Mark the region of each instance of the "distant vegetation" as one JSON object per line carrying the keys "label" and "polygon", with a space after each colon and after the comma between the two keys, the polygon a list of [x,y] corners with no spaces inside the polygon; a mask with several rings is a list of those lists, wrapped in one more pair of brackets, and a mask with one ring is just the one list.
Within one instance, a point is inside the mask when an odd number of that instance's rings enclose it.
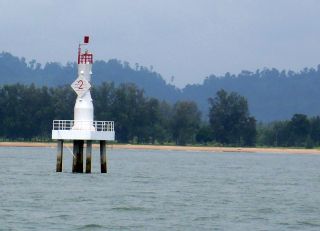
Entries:
{"label": "distant vegetation", "polygon": [[[43,66],[34,60],[28,62],[23,58],[19,58],[4,52],[0,54],[0,84],[13,84],[17,83],[24,84],[30,84],[34,83],[37,86],[45,86],[49,87],[69,85],[73,82],[77,75],[77,67],[76,63],[67,63],[65,66],[55,62],[47,63]],[[135,64],[134,68],[130,66],[128,62],[123,62],[113,59],[107,62],[103,61],[95,61],[93,65],[93,85],[99,85],[104,82],[114,83],[117,86],[122,83],[133,83],[145,91],[147,95],[161,99],[165,99],[171,102],[176,101],[181,91],[172,85],[167,84],[159,74],[151,70],[152,67],[148,68]]]}
{"label": "distant vegetation", "polygon": [[[307,147],[320,146],[320,104],[318,107],[320,96],[320,65],[317,69],[306,68],[300,72],[286,71],[280,71],[273,69],[256,70],[256,72],[242,71],[238,76],[227,73],[223,77],[211,76],[207,77],[201,85],[187,85],[184,89],[179,89],[165,82],[161,76],[150,68],[143,67],[137,64],[133,68],[128,63],[115,60],[107,61],[96,61],[93,66],[94,78],[94,87],[92,91],[95,107],[95,120],[116,120],[117,141],[125,143],[169,143],[183,145],[189,144],[247,146],[292,146]],[[75,95],[69,85],[75,78],[77,74],[76,63],[69,63],[63,66],[57,63],[48,63],[42,66],[34,60],[27,63],[25,59],[15,57],[8,53],[0,53],[0,138],[5,139],[46,140],[50,138],[52,119],[72,119]]]}
{"label": "distant vegetation", "polygon": [[[249,114],[247,99],[234,92],[219,91],[214,98],[210,98],[208,102],[209,117],[206,122],[201,119],[201,114],[196,104],[191,101],[179,101],[173,104],[145,96],[143,91],[132,84],[121,84],[117,87],[112,83],[104,83],[92,89],[92,94],[94,101],[96,120],[115,120],[116,138],[118,142],[125,143],[156,144],[174,144],[183,145],[192,144],[238,146],[252,146],[256,145],[277,146],[296,146],[311,147],[320,145],[320,117],[309,118],[305,115],[295,114],[291,120],[256,125],[256,119]],[[33,85],[26,85],[17,84],[0,86],[0,139],[5,140],[50,140],[53,119],[72,119],[75,100],[76,95],[69,86],[59,87],[37,87]]]}
{"label": "distant vegetation", "polygon": [[[174,143],[183,145],[185,144],[196,143],[195,138],[201,122],[199,110],[194,102],[178,102],[172,105],[154,98],[145,97],[144,92],[132,84],[122,84],[117,87],[112,83],[104,83],[92,89],[92,96],[94,100],[95,112],[95,120],[115,120],[116,138],[118,142],[127,143]],[[35,87],[35,85],[26,85],[16,84],[14,85],[5,85],[0,88],[0,136],[2,139],[21,140],[49,140],[51,135],[52,125],[52,120],[57,119],[72,119],[76,94],[69,86],[49,88],[47,87]]]}
{"label": "distant vegetation", "polygon": [[224,90],[219,90],[215,98],[209,98],[210,107],[209,118],[210,125],[213,135],[213,139],[217,142],[224,144],[231,144],[239,146],[253,146],[256,141],[256,121],[254,117],[251,117],[249,113],[247,100],[242,96],[234,92],[229,94]]}
{"label": "distant vegetation", "polygon": [[299,147],[311,148],[316,146],[319,147],[320,145],[320,117],[318,116],[308,118],[305,114],[294,114],[290,120],[278,121],[272,123],[266,124],[262,124],[258,125],[258,129],[259,133],[257,139],[257,144],[266,146]]}
{"label": "distant vegetation", "polygon": [[[250,113],[259,121],[270,122],[277,120],[287,120],[297,113],[312,116],[320,115],[320,105],[319,101],[320,97],[320,65],[316,68],[306,68],[298,72],[278,70],[274,68],[270,69],[257,70],[253,72],[249,71],[243,71],[237,75],[227,73],[223,76],[210,75],[200,84],[188,85],[181,90],[172,85],[166,83],[160,75],[154,71],[152,67],[148,68],[137,64],[130,66],[129,63],[116,60],[109,60],[108,62],[102,61],[96,61],[93,66],[93,84],[97,86],[104,82],[113,83],[117,86],[123,83],[134,83],[139,89],[143,89],[146,96],[164,100],[172,104],[178,101],[194,101],[202,113],[202,119],[208,119],[207,115],[209,114],[207,99],[214,96],[220,89],[224,89],[229,92],[236,92],[247,99]],[[12,84],[16,83],[27,84],[35,83],[36,86],[45,86],[50,87],[68,85],[74,80],[77,74],[76,63],[70,63],[63,65],[56,63],[48,63],[42,66],[34,60],[28,62],[23,58],[18,58],[8,53],[0,53],[0,84]],[[200,76],[197,78],[201,79],[204,77]]]}

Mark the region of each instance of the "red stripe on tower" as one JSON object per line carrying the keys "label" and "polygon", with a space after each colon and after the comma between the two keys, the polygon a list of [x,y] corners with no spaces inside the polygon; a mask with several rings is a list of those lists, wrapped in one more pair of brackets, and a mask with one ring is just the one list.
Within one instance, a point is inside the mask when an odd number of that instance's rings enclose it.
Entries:
{"label": "red stripe on tower", "polygon": [[89,36],[84,36],[84,42],[85,44],[89,43]]}

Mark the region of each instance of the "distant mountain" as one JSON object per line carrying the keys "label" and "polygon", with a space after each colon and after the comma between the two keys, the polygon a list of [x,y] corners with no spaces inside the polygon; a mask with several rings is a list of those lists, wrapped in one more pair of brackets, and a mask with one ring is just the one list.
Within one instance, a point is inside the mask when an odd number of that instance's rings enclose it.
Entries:
{"label": "distant mountain", "polygon": [[[76,63],[67,63],[65,66],[55,62],[47,63],[43,66],[33,60],[28,63],[26,62],[25,58],[19,58],[3,51],[0,55],[0,84],[5,84],[20,83],[27,84],[34,83],[37,85],[54,86],[67,85],[73,82],[77,75],[77,67]],[[113,59],[107,62],[103,61],[96,61],[93,65],[93,84],[99,84],[103,82],[113,82],[117,85],[121,83],[128,82],[134,83],[139,87],[145,90],[146,94],[159,98],[163,98],[169,101],[173,101],[178,98],[180,90],[174,86],[166,83],[159,73],[154,72],[143,66],[136,66],[136,69],[131,68],[127,62],[123,62]]]}
{"label": "distant mountain", "polygon": [[[208,107],[208,103],[207,99],[214,96],[219,89],[224,89],[228,91],[234,91],[244,96],[248,99],[250,111],[259,121],[269,121],[287,119],[291,118],[294,113],[301,113],[311,116],[320,115],[320,65],[317,69],[311,68],[306,68],[299,72],[287,71],[279,71],[276,69],[271,69],[257,70],[256,72],[244,71],[237,75],[232,75],[229,73],[219,77],[212,75],[206,78],[202,84],[198,84],[188,85],[182,89],[177,88],[173,85],[167,84],[161,75],[145,67],[136,65],[134,69],[128,63],[113,59],[107,62],[103,61],[96,61],[93,65],[93,84],[97,85],[103,82],[113,82],[117,85],[121,83],[128,82],[135,83],[139,88],[143,88],[147,95],[168,101],[173,103],[179,100],[191,100],[196,102],[203,113],[203,117],[206,118]],[[76,63],[70,63],[63,65],[54,62],[46,64],[42,66],[34,60],[27,63],[25,59],[16,57],[3,51],[0,55],[0,84],[11,84],[19,82],[25,84],[35,83],[37,85],[56,86],[67,85],[71,84],[77,75],[77,68]]]}

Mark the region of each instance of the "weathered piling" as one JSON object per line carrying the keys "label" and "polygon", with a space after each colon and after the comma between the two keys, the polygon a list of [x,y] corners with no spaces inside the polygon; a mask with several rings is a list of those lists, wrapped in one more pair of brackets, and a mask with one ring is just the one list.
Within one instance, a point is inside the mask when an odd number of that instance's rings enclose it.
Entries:
{"label": "weathered piling", "polygon": [[92,153],[92,142],[93,141],[89,140],[85,143],[87,143],[86,150],[86,171],[84,172],[88,173],[91,173],[91,169]]}
{"label": "weathered piling", "polygon": [[63,162],[63,140],[58,140],[57,143],[57,159],[56,168],[56,172],[62,172]]}
{"label": "weathered piling", "polygon": [[73,161],[72,172],[75,173],[83,173],[83,151],[84,141],[82,140],[74,140],[73,143]]}
{"label": "weathered piling", "polygon": [[107,166],[106,151],[106,141],[104,140],[100,140],[100,159],[101,169],[101,173],[107,173]]}

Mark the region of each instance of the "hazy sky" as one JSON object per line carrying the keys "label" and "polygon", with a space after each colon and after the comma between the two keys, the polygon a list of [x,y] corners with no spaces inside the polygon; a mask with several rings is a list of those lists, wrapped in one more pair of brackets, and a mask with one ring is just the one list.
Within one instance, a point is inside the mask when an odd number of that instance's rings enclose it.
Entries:
{"label": "hazy sky", "polygon": [[83,35],[90,35],[91,39],[90,49],[95,54],[94,59],[107,60],[114,58],[127,61],[133,66],[137,63],[147,67],[153,66],[154,70],[158,72],[168,81],[174,76],[174,84],[181,87],[188,83],[201,83],[205,77],[211,74],[221,75],[226,72],[237,73],[244,69],[253,71],[267,67],[275,67],[281,69],[299,70],[305,67],[314,67],[320,63],[320,1],[314,0],[131,0],[0,0],[0,50],[7,51],[20,57],[25,57],[29,60],[34,59],[42,63],[49,61],[57,61],[64,64],[68,61],[76,61],[77,44],[82,40]]}

